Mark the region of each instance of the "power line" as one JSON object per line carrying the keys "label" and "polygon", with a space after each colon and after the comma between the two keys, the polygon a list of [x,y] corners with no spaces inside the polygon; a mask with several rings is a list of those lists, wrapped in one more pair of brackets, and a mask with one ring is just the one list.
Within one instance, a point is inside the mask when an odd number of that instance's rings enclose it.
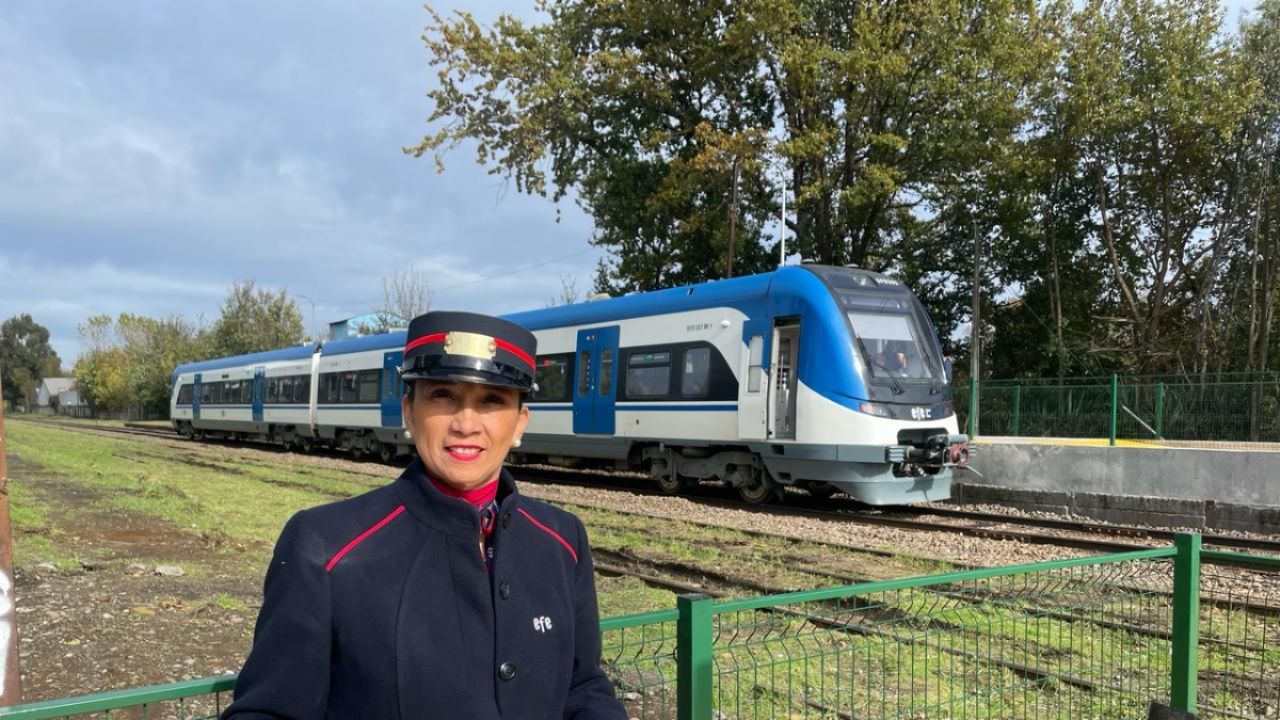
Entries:
{"label": "power line", "polygon": [[503,273],[458,284],[431,291],[434,293],[440,293],[512,275],[565,260],[574,257],[581,255],[596,249],[593,246],[588,248],[566,255]]}
{"label": "power line", "polygon": [[[510,276],[582,255],[597,249],[593,247],[588,247],[578,251],[530,265],[465,282],[441,288],[429,288],[432,296],[461,288]],[[365,300],[349,301],[342,303],[329,303],[319,304],[320,306],[337,308],[364,305],[371,305],[382,302],[386,298],[378,298],[374,300]]]}

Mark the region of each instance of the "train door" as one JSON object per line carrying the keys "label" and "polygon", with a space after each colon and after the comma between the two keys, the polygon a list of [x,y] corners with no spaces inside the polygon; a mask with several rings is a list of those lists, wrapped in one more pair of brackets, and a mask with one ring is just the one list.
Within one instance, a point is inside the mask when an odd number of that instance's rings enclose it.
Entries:
{"label": "train door", "polygon": [[200,419],[200,415],[202,388],[202,375],[199,373],[195,373],[193,382],[192,405],[192,417],[196,420]]}
{"label": "train door", "polygon": [[800,322],[795,319],[775,321],[773,341],[773,351],[772,372],[769,407],[770,411],[770,430],[773,437],[781,439],[794,439],[796,435],[796,401],[797,383],[795,377],[798,360],[800,337]]}
{"label": "train door", "polygon": [[403,351],[384,352],[384,362],[382,374],[381,393],[381,426],[386,427],[393,427],[398,428],[403,425],[401,399],[403,385],[399,375],[399,369],[403,359]]}
{"label": "train door", "polygon": [[745,349],[740,365],[742,377],[746,379],[740,385],[738,412],[738,435],[741,440],[765,440],[768,435],[768,412],[767,408],[769,377],[768,368],[765,362],[765,333],[770,330],[766,324],[759,332],[751,331],[747,338]]}
{"label": "train door", "polygon": [[577,341],[577,374],[573,399],[573,430],[575,434],[590,434],[613,435],[615,431],[615,413],[618,359],[619,325],[578,331]]}
{"label": "train door", "polygon": [[254,371],[252,390],[252,416],[253,422],[258,423],[263,422],[264,416],[265,374],[265,367],[256,367]]}

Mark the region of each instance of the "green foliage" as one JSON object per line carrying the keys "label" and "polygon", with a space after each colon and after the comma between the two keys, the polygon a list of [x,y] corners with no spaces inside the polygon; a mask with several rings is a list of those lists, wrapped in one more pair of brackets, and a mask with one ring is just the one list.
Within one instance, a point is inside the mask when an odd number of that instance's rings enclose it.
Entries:
{"label": "green foliage", "polygon": [[117,412],[133,406],[151,414],[167,414],[171,390],[170,380],[173,370],[178,364],[198,359],[204,355],[208,340],[196,327],[179,317],[157,319],[121,313],[114,321],[106,314],[92,317],[78,327],[85,350],[77,362],[74,373],[83,398],[93,407],[108,412]]}
{"label": "green foliage", "polygon": [[234,284],[226,297],[219,317],[209,332],[209,351],[214,357],[238,355],[276,349],[297,344],[303,340],[304,330],[302,315],[295,302],[283,289],[277,292],[255,287],[254,280],[245,280]]}
{"label": "green foliage", "polygon": [[465,12],[443,17],[433,11],[423,39],[438,76],[431,132],[407,152],[442,157],[463,142],[475,142],[477,162],[526,191],[559,200],[572,193],[596,221],[593,242],[614,252],[598,269],[596,290],[615,292],[658,289],[727,275],[730,226],[735,236],[735,273],[768,269],[777,249],[768,234],[785,174],[796,250],[827,264],[852,263],[898,275],[922,296],[947,347],[963,366],[967,343],[954,340],[970,315],[975,236],[982,240],[983,339],[992,372],[1000,376],[1172,371],[1186,373],[1267,368],[1280,348],[1274,332],[1280,276],[1280,170],[1272,163],[1280,140],[1280,0],[1264,0],[1237,36],[1227,32],[1218,0],[1046,0],[908,0],[890,4],[825,0],[720,0],[699,4],[659,0],[542,0],[543,22],[526,22],[504,15],[487,27]]}
{"label": "green foliage", "polygon": [[10,407],[19,405],[30,406],[34,401],[36,391],[42,379],[59,375],[60,369],[60,359],[49,343],[49,330],[34,321],[28,313],[6,319],[0,326],[0,382],[3,386],[3,402]]}

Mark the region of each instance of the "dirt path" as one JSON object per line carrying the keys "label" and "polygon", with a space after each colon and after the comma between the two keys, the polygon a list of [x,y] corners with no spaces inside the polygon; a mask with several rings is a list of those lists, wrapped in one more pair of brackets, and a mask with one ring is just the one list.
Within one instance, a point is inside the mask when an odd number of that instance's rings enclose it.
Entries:
{"label": "dirt path", "polygon": [[[61,569],[48,562],[15,568],[23,700],[30,702],[236,672],[249,645],[260,592],[260,578],[270,549],[235,546],[217,533],[195,533],[146,515],[101,508],[108,507],[101,494],[11,454],[9,474],[33,489],[42,502],[60,511],[38,534],[55,542],[59,555],[80,558],[80,568]],[[156,574],[157,568],[181,568],[182,576]],[[19,546],[27,539],[21,532],[14,539]]]}

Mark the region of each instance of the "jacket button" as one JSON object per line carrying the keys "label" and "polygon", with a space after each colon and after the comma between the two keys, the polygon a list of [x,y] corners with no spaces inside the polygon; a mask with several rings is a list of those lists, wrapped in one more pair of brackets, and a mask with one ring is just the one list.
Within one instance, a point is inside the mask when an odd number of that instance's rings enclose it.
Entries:
{"label": "jacket button", "polygon": [[507,599],[510,594],[510,589],[509,585],[506,581],[502,581],[499,586],[499,594],[502,599]]}
{"label": "jacket button", "polygon": [[509,681],[513,679],[516,672],[515,666],[509,662],[503,662],[499,669],[499,678],[504,681]]}
{"label": "jacket button", "polygon": [[503,516],[502,521],[502,525],[503,529],[507,529],[509,526],[511,518],[511,514],[508,510]]}

